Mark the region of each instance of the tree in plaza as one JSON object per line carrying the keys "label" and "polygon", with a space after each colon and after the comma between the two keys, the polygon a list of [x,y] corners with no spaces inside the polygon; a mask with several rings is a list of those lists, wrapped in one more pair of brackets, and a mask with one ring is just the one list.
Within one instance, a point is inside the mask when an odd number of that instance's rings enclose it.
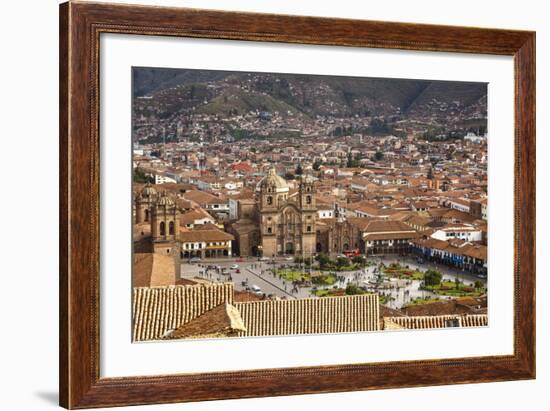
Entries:
{"label": "tree in plaza", "polygon": [[303,169],[301,164],[299,163],[296,168],[295,173],[295,175],[302,175],[303,173]]}
{"label": "tree in plaza", "polygon": [[479,281],[481,280],[476,280],[474,284],[474,287],[477,289],[482,289],[483,287],[483,282]]}
{"label": "tree in plaza", "polygon": [[360,295],[365,293],[365,291],[361,288],[354,284],[351,284],[351,283],[346,286],[345,294],[348,295]]}
{"label": "tree in plaza", "polygon": [[329,256],[323,253],[320,253],[315,257],[318,262],[321,269],[328,266],[330,264],[330,260]]}
{"label": "tree in plaza", "polygon": [[430,286],[435,286],[440,285],[442,279],[442,275],[439,271],[430,269],[428,270],[427,270],[424,276],[424,281],[425,285]]}

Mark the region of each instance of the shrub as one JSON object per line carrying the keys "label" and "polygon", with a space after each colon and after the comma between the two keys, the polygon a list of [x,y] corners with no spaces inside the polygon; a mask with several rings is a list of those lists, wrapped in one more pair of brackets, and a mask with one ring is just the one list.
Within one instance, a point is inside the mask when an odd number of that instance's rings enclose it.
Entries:
{"label": "shrub", "polygon": [[348,295],[358,295],[363,294],[366,292],[364,290],[356,285],[352,284],[348,284],[345,290],[345,294]]}
{"label": "shrub", "polygon": [[362,256],[355,256],[352,258],[352,262],[355,264],[361,265],[362,266],[366,264],[366,259]]}
{"label": "shrub", "polygon": [[349,264],[349,262],[348,258],[344,257],[338,257],[336,261],[337,268],[338,267],[343,267]]}
{"label": "shrub", "polygon": [[328,255],[321,253],[315,257],[316,259],[319,263],[320,267],[324,267],[330,264],[330,259]]}

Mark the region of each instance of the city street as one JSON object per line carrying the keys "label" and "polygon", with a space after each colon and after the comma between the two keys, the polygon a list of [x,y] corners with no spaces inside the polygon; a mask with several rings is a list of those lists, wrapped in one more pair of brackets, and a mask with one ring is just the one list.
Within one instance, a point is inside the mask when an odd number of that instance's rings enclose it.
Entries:
{"label": "city street", "polygon": [[[235,289],[240,291],[255,286],[259,287],[261,292],[256,292],[260,295],[263,294],[295,299],[311,297],[310,288],[298,288],[298,292],[292,292],[292,284],[275,276],[271,273],[270,269],[293,263],[284,259],[276,259],[276,265],[261,262],[256,259],[210,259],[206,262],[202,262],[198,264],[182,264],[181,274],[182,278],[191,278],[196,276],[210,280],[219,282],[226,281],[233,281],[235,284]],[[205,269],[208,266],[219,266],[221,270],[211,269]],[[231,269],[230,266],[238,265],[238,269]],[[223,269],[227,269],[227,274],[221,274]]]}

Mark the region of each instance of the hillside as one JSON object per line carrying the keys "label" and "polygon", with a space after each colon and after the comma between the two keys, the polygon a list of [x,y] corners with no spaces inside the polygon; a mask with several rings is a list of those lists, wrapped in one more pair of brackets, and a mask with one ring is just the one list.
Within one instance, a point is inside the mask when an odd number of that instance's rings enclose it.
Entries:
{"label": "hillside", "polygon": [[135,114],[168,118],[178,113],[216,114],[225,117],[260,111],[275,112],[282,116],[301,116],[313,119],[318,117],[333,118],[372,117],[379,116],[409,118],[427,121],[448,116],[466,121],[470,118],[485,121],[486,113],[487,84],[481,83],[420,80],[414,79],[393,79],[286,74],[255,73],[202,70],[150,68],[133,68],[133,89]]}

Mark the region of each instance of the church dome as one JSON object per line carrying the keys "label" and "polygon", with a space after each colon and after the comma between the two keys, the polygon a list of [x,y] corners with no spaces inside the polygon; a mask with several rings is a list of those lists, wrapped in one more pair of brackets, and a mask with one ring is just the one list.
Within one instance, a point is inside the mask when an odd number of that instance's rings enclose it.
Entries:
{"label": "church dome", "polygon": [[146,183],[146,184],[143,188],[140,193],[140,197],[143,198],[153,198],[157,193],[155,189],[150,183]]}
{"label": "church dome", "polygon": [[283,192],[288,192],[289,188],[287,183],[285,179],[279,176],[276,172],[275,168],[271,168],[266,176],[260,181],[259,185],[260,189],[272,189],[273,191],[278,193]]}
{"label": "church dome", "polygon": [[157,206],[162,206],[171,207],[175,206],[175,203],[173,199],[166,194],[166,192],[162,192],[157,202]]}

